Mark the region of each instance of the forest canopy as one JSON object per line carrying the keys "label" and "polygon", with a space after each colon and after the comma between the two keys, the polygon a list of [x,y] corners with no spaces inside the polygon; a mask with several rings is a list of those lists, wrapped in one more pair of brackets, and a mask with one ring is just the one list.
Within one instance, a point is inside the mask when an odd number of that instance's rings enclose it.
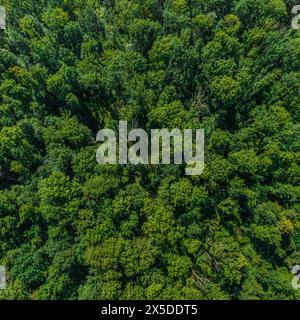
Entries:
{"label": "forest canopy", "polygon": [[[7,290],[0,290],[0,299],[49,299],[53,300],[106,299],[300,299],[300,291],[292,288],[292,267],[300,263],[300,31],[291,29],[293,0],[0,0],[6,11],[6,30],[0,30],[0,265],[5,266],[7,274]],[[96,134],[101,127],[116,130],[120,120],[127,121],[130,128],[205,129],[205,170],[201,176],[186,177],[183,165],[99,165],[96,160]]]}

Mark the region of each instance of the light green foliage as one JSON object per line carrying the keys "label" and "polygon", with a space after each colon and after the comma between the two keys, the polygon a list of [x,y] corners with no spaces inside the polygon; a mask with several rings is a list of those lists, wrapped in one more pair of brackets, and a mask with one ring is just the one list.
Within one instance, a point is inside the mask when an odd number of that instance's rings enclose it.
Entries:
{"label": "light green foliage", "polygon": [[[300,100],[300,32],[290,30],[289,14],[293,0],[130,0],[107,1],[91,0],[2,0],[7,12],[7,28],[0,38],[0,265],[7,267],[8,289],[0,292],[0,299],[49,299],[53,300],[88,299],[300,299],[300,292],[291,288],[291,267],[300,264],[300,144],[299,140]],[[100,128],[116,129],[119,120],[127,120],[130,128],[157,129],[205,129],[205,170],[201,176],[185,177],[183,165],[162,166],[97,165],[95,135]]]}

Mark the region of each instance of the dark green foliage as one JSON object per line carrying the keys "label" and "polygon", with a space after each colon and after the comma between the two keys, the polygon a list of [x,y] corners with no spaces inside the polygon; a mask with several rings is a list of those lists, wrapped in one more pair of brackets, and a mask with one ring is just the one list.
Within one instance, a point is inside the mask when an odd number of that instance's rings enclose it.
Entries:
{"label": "dark green foliage", "polygon": [[[0,292],[0,299],[300,299],[300,293],[291,288],[291,267],[300,263],[300,33],[291,29],[289,16],[293,0],[121,0],[2,0],[7,12],[7,29],[0,36],[0,265],[7,267],[8,289]],[[131,128],[204,128],[206,135],[206,166],[202,176],[186,177],[181,166],[99,166],[96,161],[96,132],[102,128],[116,128],[119,120],[127,120]]]}

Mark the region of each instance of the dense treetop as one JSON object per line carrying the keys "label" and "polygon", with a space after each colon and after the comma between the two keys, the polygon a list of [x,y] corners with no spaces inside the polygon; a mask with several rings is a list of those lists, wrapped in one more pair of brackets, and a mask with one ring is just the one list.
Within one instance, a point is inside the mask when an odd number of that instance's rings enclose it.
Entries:
{"label": "dense treetop", "polygon": [[[8,289],[0,292],[1,299],[300,299],[300,292],[291,287],[291,267],[300,263],[300,32],[291,28],[291,9],[296,1],[286,0],[1,0],[7,11],[7,29],[0,34],[0,265],[7,267]],[[183,166],[100,166],[96,161],[96,133],[101,128],[117,128],[119,120],[127,120],[131,128],[204,128],[206,136],[206,167],[202,176],[186,177]]]}

